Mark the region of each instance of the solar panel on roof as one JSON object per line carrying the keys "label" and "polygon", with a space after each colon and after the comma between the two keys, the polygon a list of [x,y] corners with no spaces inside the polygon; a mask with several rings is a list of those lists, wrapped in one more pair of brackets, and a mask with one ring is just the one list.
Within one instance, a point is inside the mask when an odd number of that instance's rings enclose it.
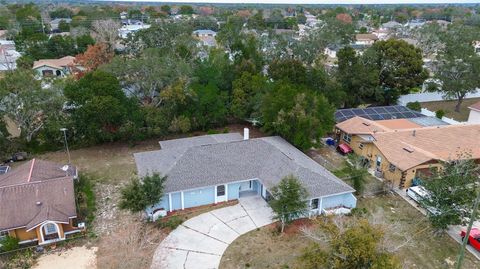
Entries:
{"label": "solar panel on roof", "polygon": [[404,112],[403,115],[407,118],[411,118],[416,117],[415,113],[409,112]]}
{"label": "solar panel on roof", "polygon": [[421,113],[411,110],[403,106],[396,105],[394,106],[372,107],[364,108],[357,108],[345,109],[337,110],[335,114],[335,119],[337,122],[341,122],[351,118],[355,116],[359,116],[368,119],[372,120],[395,119],[423,117]]}

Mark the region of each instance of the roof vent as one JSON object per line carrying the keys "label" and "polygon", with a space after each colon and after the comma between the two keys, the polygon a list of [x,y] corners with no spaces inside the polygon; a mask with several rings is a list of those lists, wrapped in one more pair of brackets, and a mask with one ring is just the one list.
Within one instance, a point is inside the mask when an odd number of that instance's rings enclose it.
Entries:
{"label": "roof vent", "polygon": [[412,135],[413,136],[415,137],[416,135],[416,130],[413,130]]}
{"label": "roof vent", "polygon": [[36,203],[37,207],[38,206],[42,205],[42,202],[38,201]]}
{"label": "roof vent", "polygon": [[370,124],[366,122],[363,122],[363,125],[368,126],[370,126]]}
{"label": "roof vent", "polygon": [[414,152],[414,149],[408,147],[404,147],[403,149],[408,152],[410,153]]}

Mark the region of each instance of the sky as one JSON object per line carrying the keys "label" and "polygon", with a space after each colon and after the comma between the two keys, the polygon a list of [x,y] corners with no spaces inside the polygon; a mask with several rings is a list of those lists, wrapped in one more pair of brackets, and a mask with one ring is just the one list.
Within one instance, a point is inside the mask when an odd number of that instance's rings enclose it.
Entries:
{"label": "sky", "polygon": [[415,4],[423,3],[427,4],[438,3],[480,3],[480,0],[260,0],[262,1],[254,0],[170,0],[166,1],[150,0],[116,0],[116,1],[139,2],[166,2],[171,3],[178,2],[183,3],[187,2],[192,3],[247,3],[288,4],[402,4],[417,3]]}

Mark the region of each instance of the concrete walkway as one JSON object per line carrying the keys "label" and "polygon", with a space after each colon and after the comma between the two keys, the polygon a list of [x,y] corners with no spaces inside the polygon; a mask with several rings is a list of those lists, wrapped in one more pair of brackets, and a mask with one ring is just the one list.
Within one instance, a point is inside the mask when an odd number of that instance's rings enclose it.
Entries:
{"label": "concrete walkway", "polygon": [[155,252],[152,263],[151,269],[191,269],[207,269],[218,268],[223,254],[229,245],[239,236],[259,227],[272,223],[272,210],[264,200],[258,196],[252,196],[250,197],[240,198],[239,203],[236,205],[215,210],[197,216],[188,220],[171,232],[159,246]]}

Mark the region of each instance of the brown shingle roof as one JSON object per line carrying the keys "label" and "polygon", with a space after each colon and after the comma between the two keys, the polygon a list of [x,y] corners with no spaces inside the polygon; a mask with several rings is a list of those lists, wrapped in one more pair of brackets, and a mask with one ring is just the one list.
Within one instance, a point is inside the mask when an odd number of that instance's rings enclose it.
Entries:
{"label": "brown shingle roof", "polygon": [[373,134],[375,139],[374,143],[377,147],[388,160],[390,162],[402,170],[406,170],[431,160],[447,160],[458,159],[460,154],[466,153],[470,155],[469,158],[476,159],[480,159],[480,123],[473,125],[453,125],[428,127],[386,132]]}
{"label": "brown shingle roof", "polygon": [[371,134],[381,132],[388,132],[398,130],[416,128],[421,128],[422,126],[411,121],[407,119],[395,119],[374,121],[357,116],[354,117],[337,124],[336,127],[345,132],[349,134],[355,134],[359,135],[364,134]]}
{"label": "brown shingle roof", "polygon": [[23,227],[30,229],[47,220],[59,222],[68,222],[69,218],[76,217],[76,211],[73,180],[77,170],[72,166],[66,171],[62,170],[62,166],[51,162],[34,159],[5,174],[0,176],[0,231]]}
{"label": "brown shingle roof", "polygon": [[379,124],[382,126],[392,130],[398,130],[405,129],[418,128],[422,127],[422,126],[411,121],[407,119],[392,119],[388,120],[380,120],[375,122]]}
{"label": "brown shingle roof", "polygon": [[357,41],[362,40],[378,40],[378,37],[376,35],[372,34],[356,34],[356,39]]}
{"label": "brown shingle roof", "polygon": [[390,129],[379,124],[375,121],[370,120],[357,116],[354,117],[337,124],[336,127],[346,133],[351,134],[371,134],[377,132],[382,132],[389,131]]}
{"label": "brown shingle roof", "polygon": [[65,57],[58,59],[42,59],[34,62],[33,67],[33,69],[35,69],[42,66],[46,66],[53,67],[58,69],[62,69],[63,68],[74,64],[75,57],[71,56],[65,56]]}

